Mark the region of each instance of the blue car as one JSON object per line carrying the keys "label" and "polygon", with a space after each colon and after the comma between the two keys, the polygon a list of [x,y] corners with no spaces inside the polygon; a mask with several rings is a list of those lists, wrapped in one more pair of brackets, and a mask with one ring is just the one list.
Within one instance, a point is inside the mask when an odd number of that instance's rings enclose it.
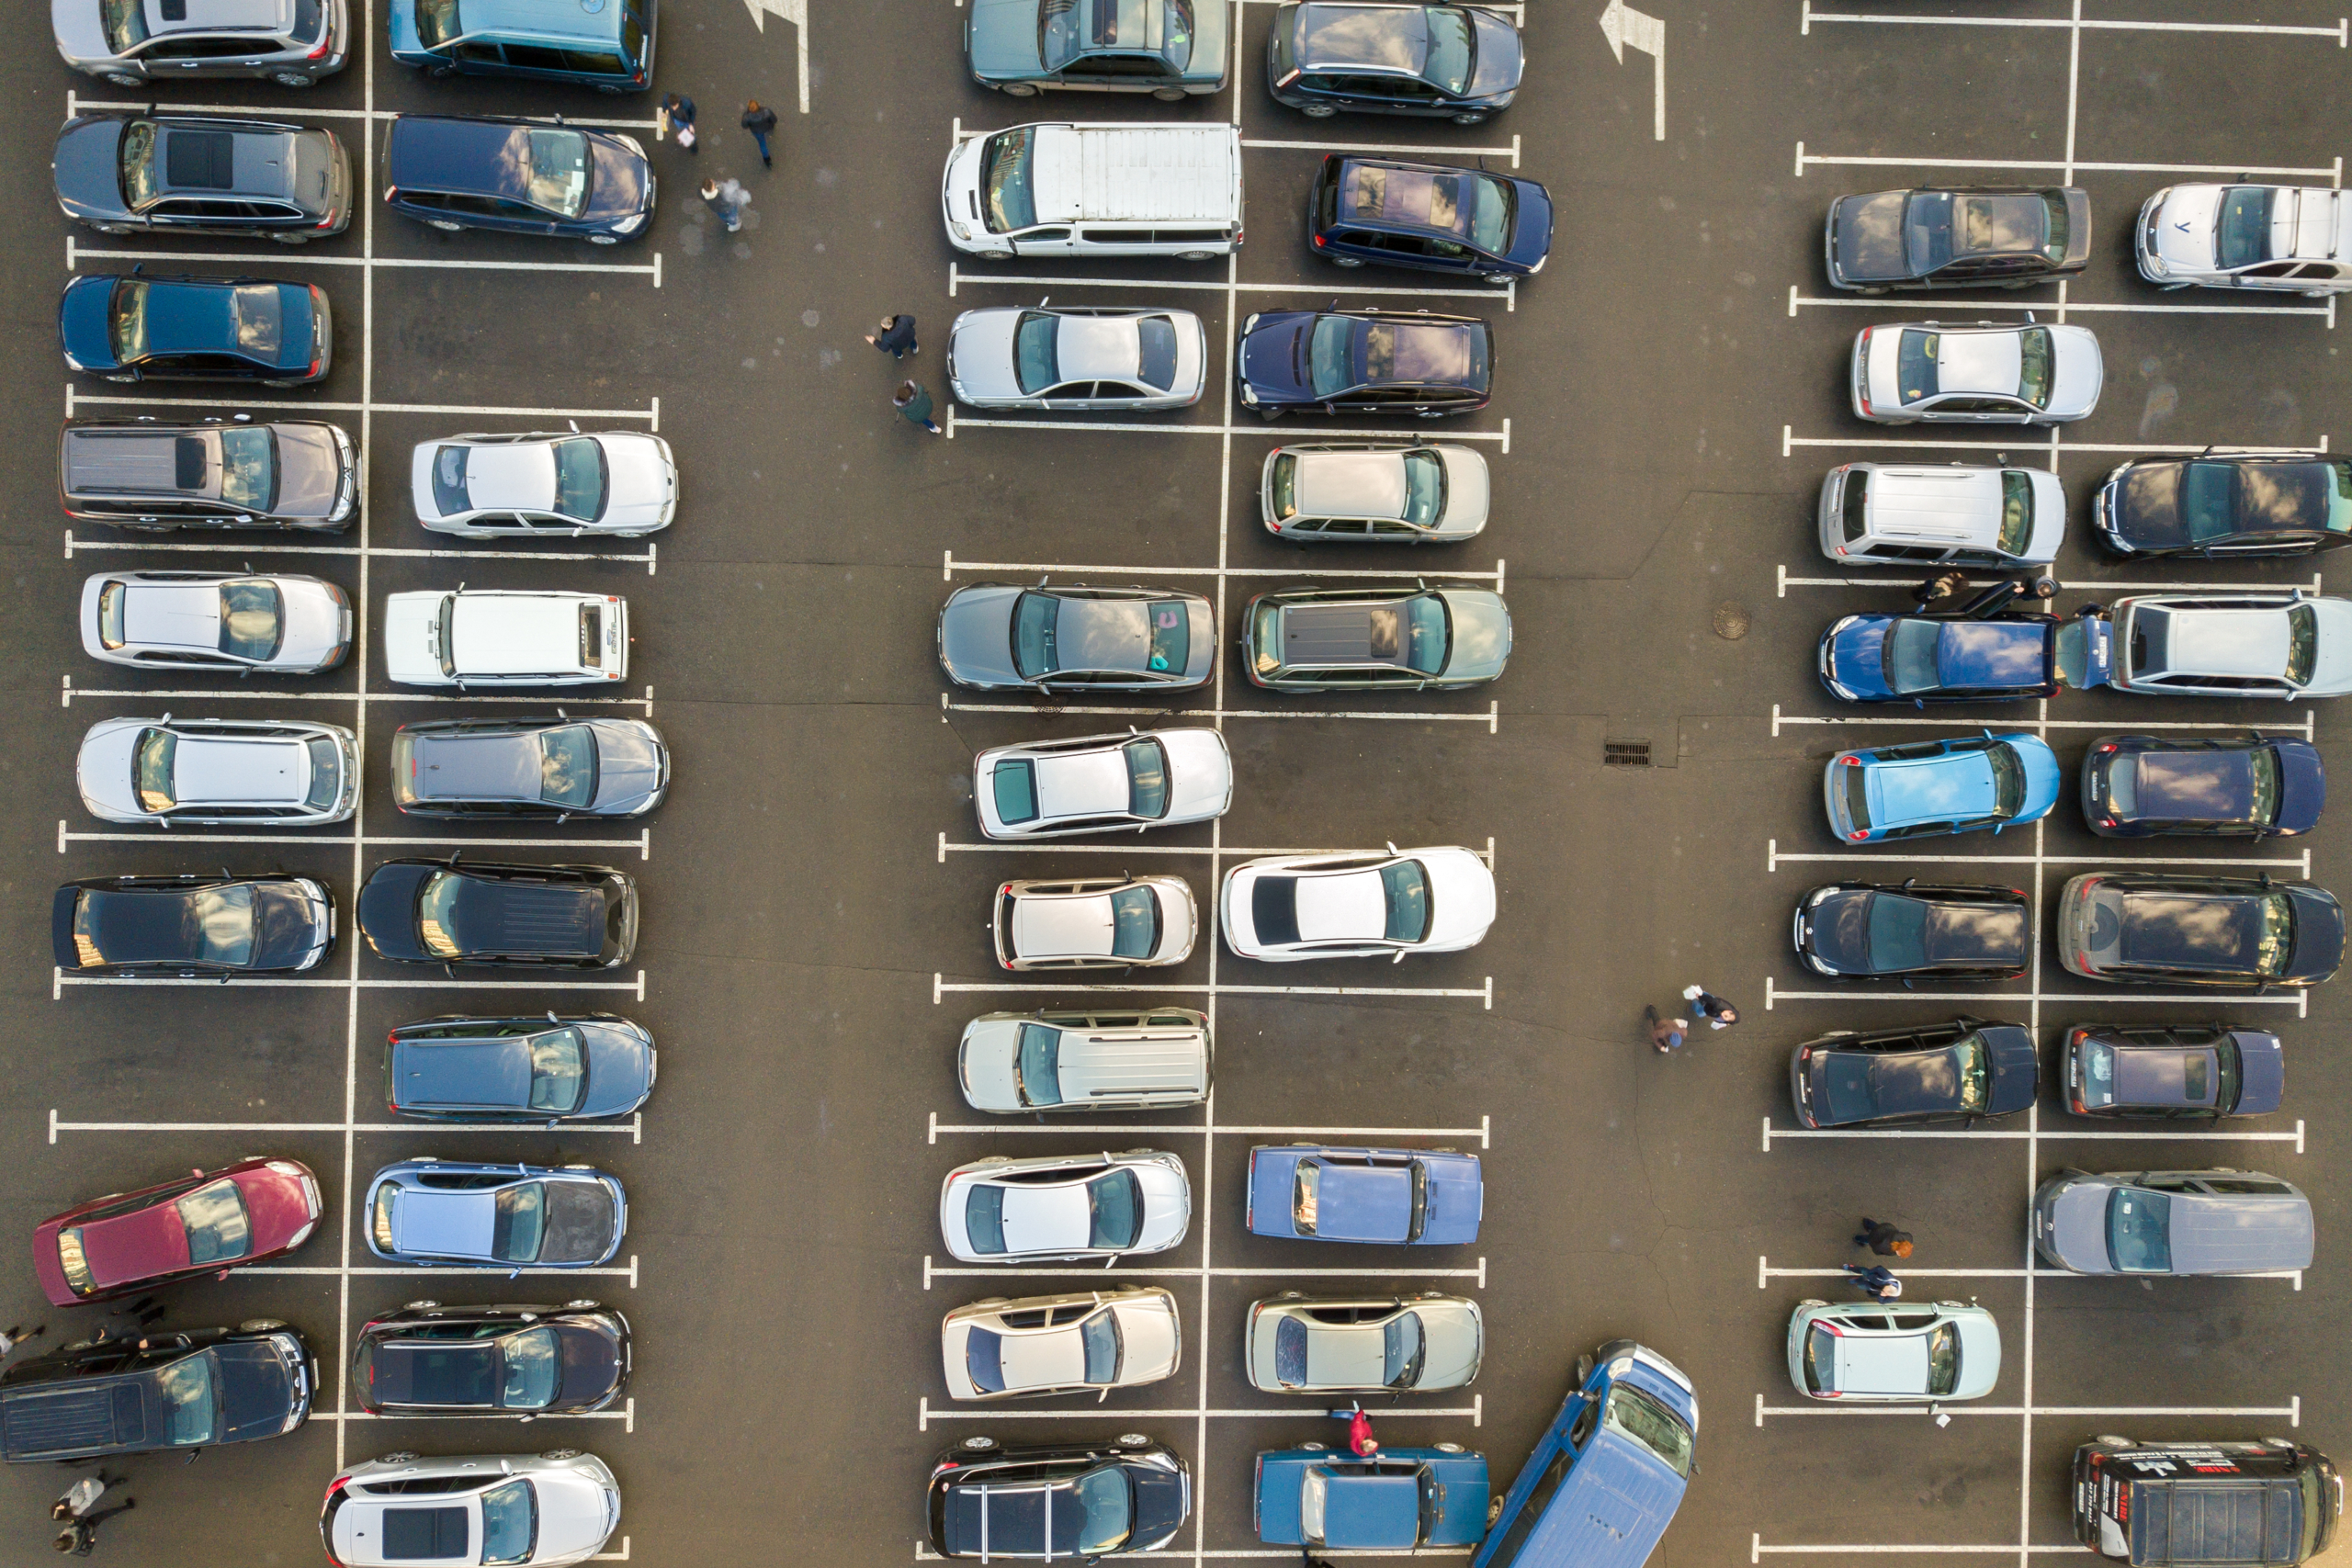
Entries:
{"label": "blue car", "polygon": [[2059,764],[2047,742],[2024,732],[1996,734],[1988,729],[1980,736],[1840,752],[1828,761],[1824,780],[1826,810],[1832,831],[1849,842],[1871,842],[2006,828],[2040,819],[2052,809],[2062,784]]}
{"label": "blue car", "polygon": [[385,200],[392,209],[442,231],[481,229],[614,243],[640,234],[653,213],[657,186],[640,142],[624,134],[486,117],[402,115],[393,118],[384,142]]}
{"label": "blue car", "polygon": [[1642,1568],[1675,1515],[1695,1465],[1696,1400],[1689,1378],[1664,1358],[1627,1338],[1607,1342],[1578,1361],[1577,1388],[1571,1392],[1509,1489],[1491,1527],[1471,1559],[1470,1568]]}
{"label": "blue car", "polygon": [[1910,702],[1922,706],[1932,702],[2014,700],[2052,696],[2063,685],[2061,641],[2089,642],[2086,623],[2035,614],[1972,618],[1910,614],[1847,615],[1827,626],[1819,642],[1818,672],[1824,686],[1835,696],[1849,702]]}
{"label": "blue car", "polygon": [[1294,410],[1336,414],[1343,411],[1412,414],[1429,419],[1485,408],[1491,397],[1493,356],[1490,332],[1483,320],[1422,311],[1338,310],[1255,312],[1244,321],[1234,363],[1240,400],[1270,421]]}
{"label": "blue car", "polygon": [[1451,1443],[1430,1448],[1383,1449],[1372,1461],[1356,1460],[1320,1446],[1260,1452],[1256,1459],[1252,1517],[1262,1543],[1350,1551],[1411,1551],[1419,1548],[1476,1545],[1486,1529],[1490,1497],[1487,1458]]}
{"label": "blue car", "polygon": [[1307,231],[1314,253],[1342,266],[1377,265],[1482,276],[1498,283],[1534,275],[1546,262],[1553,236],[1554,208],[1545,187],[1534,181],[1496,175],[1478,169],[1415,164],[1333,153],[1324,158],[1308,201]]}
{"label": "blue car", "polygon": [[1249,1163],[1247,1227],[1257,1235],[1321,1240],[1403,1245],[1461,1245],[1476,1241],[1483,1206],[1483,1186],[1478,1157],[1450,1151],[1298,1145],[1252,1147]]}
{"label": "blue car", "polygon": [[367,1194],[367,1242],[377,1257],[394,1263],[506,1269],[510,1278],[526,1269],[577,1269],[603,1265],[617,1252],[627,1229],[627,1198],[618,1179],[587,1167],[541,1168],[526,1164],[485,1165],[419,1159],[394,1163],[377,1171]]}
{"label": "blue car", "polygon": [[332,360],[331,315],[326,294],[314,286],[247,277],[210,278],[98,275],[75,277],[66,286],[58,307],[61,346],[68,368],[119,382],[161,379],[246,380],[281,388],[317,382],[328,374]]}

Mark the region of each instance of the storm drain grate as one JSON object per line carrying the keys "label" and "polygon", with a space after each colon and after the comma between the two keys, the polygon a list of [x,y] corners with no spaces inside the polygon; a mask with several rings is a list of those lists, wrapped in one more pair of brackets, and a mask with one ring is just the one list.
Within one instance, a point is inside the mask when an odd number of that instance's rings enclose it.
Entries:
{"label": "storm drain grate", "polygon": [[1604,740],[1604,766],[1652,766],[1651,742],[1645,739]]}

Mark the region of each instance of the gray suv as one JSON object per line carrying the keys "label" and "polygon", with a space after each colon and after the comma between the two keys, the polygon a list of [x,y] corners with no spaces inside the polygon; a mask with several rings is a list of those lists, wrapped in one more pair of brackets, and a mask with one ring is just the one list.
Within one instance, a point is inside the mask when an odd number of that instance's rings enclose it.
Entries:
{"label": "gray suv", "polygon": [[51,0],[53,34],[59,52],[69,67],[133,88],[161,80],[201,78],[264,78],[286,86],[308,86],[345,66],[352,35],[346,0]]}
{"label": "gray suv", "polygon": [[66,217],[107,233],[154,232],[266,236],[294,245],[341,233],[349,223],[352,185],[347,155],[331,130],[270,121],[93,114],[70,118],[59,131],[51,158],[56,199]]}
{"label": "gray suv", "polygon": [[2033,1243],[2043,1259],[2074,1273],[2192,1276],[2301,1270],[2313,1257],[2314,1226],[2311,1202],[2296,1187],[2266,1173],[2219,1169],[2096,1174],[2068,1168],[2052,1177],[2035,1192],[2030,1223]]}
{"label": "gray suv", "polygon": [[62,431],[58,469],[61,502],[70,517],[134,529],[269,527],[317,532],[340,532],[356,512],[356,448],[350,435],[335,424],[308,422],[247,423],[243,414],[232,420],[170,424],[153,422],[68,423]]}

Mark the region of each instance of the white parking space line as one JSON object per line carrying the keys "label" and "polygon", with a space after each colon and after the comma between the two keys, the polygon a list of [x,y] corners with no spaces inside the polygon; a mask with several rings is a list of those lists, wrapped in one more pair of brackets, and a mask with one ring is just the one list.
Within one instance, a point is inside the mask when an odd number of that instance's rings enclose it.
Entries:
{"label": "white parking space line", "polygon": [[[400,112],[368,107],[356,109],[316,107],[303,105],[281,114],[252,107],[189,103],[130,102],[84,99],[68,90],[67,118],[85,113],[108,112],[210,115],[253,119],[278,120],[289,117],[303,120],[325,118],[388,121],[401,117]],[[655,130],[659,122],[653,119],[602,118],[568,115],[509,117],[542,124],[560,124],[603,130]],[[372,80],[368,86],[372,100]]]}
{"label": "white parking space line", "polygon": [[2299,455],[2314,450],[2324,454],[2329,448],[2329,437],[2324,434],[2316,446],[2278,447],[2221,442],[2202,443],[2092,443],[2064,440],[2053,426],[2046,438],[2030,427],[2011,426],[2017,433],[2013,440],[1893,436],[1793,437],[1792,426],[1784,424],[1781,456],[1788,457],[1795,447],[1891,447],[1926,449],[1976,450],[1994,452],[2011,450],[2048,456],[2053,466],[2057,457],[2066,452],[2110,454],[2196,454],[2213,449],[2253,455]]}
{"label": "white parking space line", "polygon": [[358,976],[341,979],[285,977],[189,978],[150,976],[91,976],[64,975],[61,967],[52,966],[52,1000],[61,1000],[65,988],[99,987],[250,988],[405,989],[446,990],[480,989],[623,991],[632,993],[637,1000],[645,1000],[645,971],[639,970],[635,981],[591,981],[544,977],[511,980],[462,979],[451,977],[433,979],[395,979]]}
{"label": "white parking space line", "polygon": [[930,1291],[933,1280],[957,1279],[1047,1278],[1060,1279],[1102,1277],[1210,1279],[1350,1279],[1373,1278],[1473,1280],[1481,1290],[1487,1285],[1486,1259],[1481,1257],[1476,1269],[1382,1266],[1356,1268],[1244,1268],[1222,1266],[1154,1266],[1138,1262],[1124,1268],[1112,1267],[1120,1261],[1116,1257],[1105,1263],[1063,1267],[986,1267],[934,1266],[927,1254],[922,1264],[923,1290]]}
{"label": "white parking space line", "polygon": [[[2091,1275],[2037,1266],[2030,1269],[1917,1269],[1906,1267],[1902,1270],[1905,1278],[1968,1280],[2039,1278],[2091,1280],[2107,1279],[2111,1281],[2115,1277]],[[1769,1267],[1767,1257],[1759,1256],[1757,1284],[1758,1290],[1769,1289],[1769,1280],[1782,1278],[1847,1280],[1852,1277],[1837,1268],[1788,1269]],[[2278,1270],[2229,1276],[2245,1279],[2278,1279],[2296,1280],[2300,1289],[2301,1270]],[[2045,1132],[2040,1135],[2046,1138],[2053,1135]]]}
{"label": "white parking space line", "polygon": [[[1293,1548],[1211,1549],[1170,1548],[1121,1554],[1123,1560],[1161,1561],[1168,1560],[1191,1562],[1255,1559],[1295,1560],[1300,1554]],[[1442,1557],[1465,1558],[1475,1553],[1475,1547],[1422,1547],[1408,1551],[1350,1550],[1321,1547],[1316,1549],[1316,1556],[1328,1559],[1410,1557],[1419,1559]],[[919,1540],[912,1559],[919,1563],[948,1561]]]}
{"label": "white parking space line", "polygon": [[[2160,592],[2281,592],[2300,584],[2140,581],[2088,579],[2057,581],[2060,591],[2098,593],[2122,589],[2135,594]],[[1778,597],[1785,598],[1790,587],[1863,587],[1909,590],[1915,579],[1905,575],[1881,577],[1815,577],[1792,574],[1787,564],[1778,566]],[[2308,592],[2315,595],[2323,592],[2323,575],[2314,571],[2308,585]],[[1971,588],[1988,587],[1999,578],[1968,579]],[[1916,571],[1922,563],[1908,563],[1910,570]]]}
{"label": "white parking space line", "polygon": [[1768,840],[1768,872],[1776,871],[1781,863],[1841,862],[1850,863],[1880,860],[1908,863],[2017,864],[2069,863],[2096,864],[2245,866],[2290,868],[2308,878],[2312,859],[2308,848],[2296,857],[2148,856],[2127,853],[2016,855],[1949,853],[1906,851],[1900,842],[1849,852],[1778,852],[1775,839]]}
{"label": "white parking space line", "polygon": [[1358,296],[1445,298],[1498,300],[1504,302],[1507,313],[1515,311],[1516,279],[1500,286],[1454,287],[1358,286],[1343,281],[1350,274],[1340,269],[1337,277],[1308,285],[1192,280],[1181,281],[1121,278],[1059,277],[962,273],[957,264],[950,263],[948,294],[954,299],[963,284],[985,284],[1018,287],[1114,288],[1138,293],[1175,290],[1205,291],[1229,295],[1237,293],[1273,293],[1306,296],[1333,294]]}
{"label": "white parking space line", "polygon": [[1200,1123],[1063,1124],[1013,1122],[973,1123],[941,1122],[936,1112],[929,1114],[926,1143],[935,1145],[940,1134],[989,1135],[1008,1134],[1123,1134],[1238,1135],[1351,1140],[1423,1139],[1451,1137],[1477,1138],[1481,1149],[1491,1146],[1490,1117],[1483,1116],[1477,1127],[1394,1127],[1237,1125]]}
{"label": "white parking space line", "polygon": [[[1261,858],[1278,856],[1329,856],[1376,852],[1369,850],[1339,848],[1248,848],[1218,845],[1182,846],[1146,844],[1125,837],[1116,843],[1080,843],[1059,839],[999,842],[951,842],[942,831],[937,838],[937,862],[944,864],[947,852],[1011,852],[1014,851],[1115,854],[1131,858],[1140,855],[1162,855]],[[1489,835],[1485,851],[1476,852],[1491,872],[1495,863],[1494,839]],[[149,834],[127,835],[143,840],[153,837]]]}
{"label": "white parking space line", "polygon": [[[116,689],[75,687],[71,675],[65,675],[61,689],[61,705],[70,708],[75,698],[100,698],[292,701],[329,701],[364,705],[375,703],[546,705],[640,707],[649,717],[653,706],[653,687],[648,685],[642,697],[571,695],[562,690],[496,694],[468,694],[456,695],[419,692],[316,692],[273,690],[267,687],[202,689]],[[364,591],[366,555],[361,556]],[[355,650],[364,639],[355,633]]]}
{"label": "white parking space line", "polygon": [[178,398],[87,393],[70,381],[65,386],[65,414],[72,419],[81,406],[167,406],[174,407],[281,409],[323,412],[393,413],[548,419],[560,418],[646,420],[654,433],[660,430],[660,398],[653,396],[646,409],[560,408],[500,405],[330,401],[292,399],[261,399]]}
{"label": "white parking space line", "polygon": [[[1984,719],[1783,715],[1776,703],[1773,709],[1771,735],[1777,737],[1781,727],[1805,725],[1847,727],[1897,726],[1976,729],[1995,728]],[[2245,731],[2250,726],[2212,721],[2171,721],[2053,720],[2001,720],[2006,727],[2106,730],[2133,733],[2162,730],[2193,730]],[[2259,726],[2265,732],[2290,733],[2300,729],[2304,739],[2312,739],[2314,716],[2307,705],[2302,719]]]}
{"label": "white parking space line", "polygon": [[1928,1402],[1862,1405],[1830,1403],[1803,1406],[1767,1406],[1760,1393],[1756,1396],[1755,1423],[1760,1428],[1766,1416],[2049,1416],[2085,1419],[2168,1418],[2229,1416],[2288,1416],[2290,1427],[2300,1426],[2300,1396],[2287,1406],[2112,1406],[1983,1405],[1972,1403],[1942,1404]]}
{"label": "white parking space line", "polygon": [[235,1271],[241,1276],[302,1276],[354,1278],[408,1278],[422,1281],[438,1278],[593,1277],[626,1279],[632,1290],[639,1285],[638,1258],[632,1254],[627,1267],[606,1266],[579,1268],[528,1267],[515,1268],[451,1265],[363,1266],[293,1266],[273,1265],[241,1267]]}
{"label": "white parking space line", "polygon": [[407,1122],[62,1122],[53,1107],[48,1118],[48,1143],[57,1145],[60,1133],[165,1133],[356,1134],[527,1133],[540,1131],[629,1135],[631,1143],[642,1145],[642,1112],[638,1113],[628,1122],[568,1123],[551,1129],[544,1123],[468,1122],[424,1121]]}
{"label": "white parking space line", "polygon": [[1801,12],[1801,34],[1809,34],[1813,23],[1975,27],[2040,29],[2306,36],[2327,39],[2344,47],[2346,40],[2346,21],[2340,18],[2335,27],[2252,23],[2153,21],[2071,17],[2027,17],[1940,15],[1871,14],[1815,11],[1805,0]]}
{"label": "white parking space line", "polygon": [[[610,1420],[622,1422],[624,1434],[634,1434],[634,1396],[628,1396],[623,1408],[594,1411],[550,1411],[527,1418],[533,1421],[554,1420]],[[360,1422],[413,1419],[434,1419],[385,1415],[361,1410],[314,1412],[309,1419],[334,1422]],[[516,1419],[513,1417],[485,1416],[481,1419]]]}
{"label": "white parking space line", "polygon": [[952,702],[942,694],[943,723],[948,712],[1002,713],[1123,716],[1126,718],[1207,718],[1218,722],[1230,718],[1314,720],[1378,720],[1485,723],[1490,734],[1498,732],[1498,700],[1491,702],[1487,713],[1442,711],[1192,708],[1159,708],[1046,704],[997,704]]}
{"label": "white parking space line", "polygon": [[1515,133],[1509,146],[1472,147],[1343,141],[1314,141],[1283,140],[1243,139],[1241,145],[1246,149],[1280,150],[1351,153],[1374,157],[1387,157],[1406,154],[1442,156],[1454,159],[1509,156],[1512,169],[1521,167],[1521,138]]}
{"label": "white parking space line", "polygon": [[[1018,1419],[1034,1420],[1087,1419],[1099,1423],[1106,1417],[1093,1402],[1072,1409],[1009,1409],[996,1402],[974,1402],[976,1408],[933,1408],[925,1396],[919,1396],[919,1430],[927,1430],[930,1422],[960,1419],[981,1420]],[[1324,1408],[1304,1404],[1291,1408],[1211,1408],[1204,1406],[1178,1409],[1136,1408],[1119,1411],[1117,1418],[1146,1421],[1173,1419],[1328,1419]],[[1482,1424],[1483,1394],[1479,1394],[1468,1407],[1384,1406],[1383,1414],[1393,1420],[1412,1417],[1469,1417],[1475,1427]],[[1157,1555],[1193,1556],[1193,1552],[1169,1552]],[[1279,1555],[1295,1558],[1299,1554],[1292,1550]],[[1234,1553],[1210,1552],[1215,1557]],[[1427,1555],[1398,1552],[1392,1555]]]}
{"label": "white parking space line", "polygon": [[984,982],[944,982],[943,974],[933,974],[933,1004],[939,1005],[944,995],[952,993],[1128,994],[1227,996],[1244,995],[1367,997],[1402,997],[1480,999],[1486,1010],[1491,1010],[1493,985],[1489,976],[1480,988],[1354,986],[1265,986],[1222,983],[1172,985],[1141,984]]}
{"label": "white parking space line", "polygon": [[[60,819],[57,839],[58,853],[64,854],[72,842],[176,842],[191,844],[247,843],[352,845],[361,841],[356,834],[319,835],[219,833],[204,828],[156,828],[141,831],[69,831],[66,819]],[[466,850],[481,848],[511,848],[542,850],[636,851],[641,859],[650,859],[650,827],[635,838],[560,840],[368,836],[364,841],[375,846],[440,847]]]}
{"label": "white parking space line", "polygon": [[1820,1543],[1763,1543],[1759,1535],[1752,1535],[1750,1562],[1755,1565],[1764,1554],[1837,1554],[1852,1553],[1883,1555],[1928,1554],[2016,1555],[2021,1553],[2065,1553],[2093,1555],[2091,1548],[2078,1544],[2021,1544],[2014,1542],[1996,1544],[1876,1544],[1860,1545]]}
{"label": "white parking space line", "polygon": [[162,542],[76,539],[71,528],[64,532],[63,558],[72,559],[76,552],[120,551],[239,555],[268,554],[418,558],[644,564],[650,577],[658,571],[658,545],[649,542],[641,554],[624,551],[565,552],[487,548],[478,549],[304,545],[281,543],[282,535],[248,542]]}
{"label": "white parking space line", "polygon": [[1802,296],[1793,283],[1789,291],[1788,314],[1793,319],[1801,308],[1860,308],[1916,311],[1926,306],[1940,310],[2038,311],[2057,309],[2063,313],[2205,314],[2323,317],[2331,330],[2335,323],[2335,297],[2331,294],[2325,304],[2311,306],[2278,304],[2232,305],[2154,302],[2089,302],[2042,298],[1995,300],[1949,299],[1939,296],[1930,301],[1913,297],[1886,296],[1830,298]]}
{"label": "white parking space line", "polygon": [[[2044,1001],[2082,1007],[2142,1003],[2214,1007],[2217,998],[2210,993],[2153,993],[2120,987],[2114,994],[2049,992],[2034,989],[2013,991],[1990,987],[1973,991],[1935,992],[1917,989],[1794,991],[1779,988],[1770,976],[1766,976],[1766,1011],[1771,1011],[1778,1002],[1821,1000],[1846,1002],[1856,1001],[2000,1002],[2039,1005]],[[2230,993],[2231,1006],[2270,1005],[2296,1008],[2299,1018],[2306,1014],[2308,989],[2299,987],[2285,995]],[[1847,1130],[1822,1130],[1804,1136],[1849,1136],[1883,1135]],[[1934,1136],[1942,1134],[1917,1133],[1905,1135]],[[2001,1134],[2005,1136],[2024,1136],[2020,1134]],[[1772,1135],[1768,1125],[1767,1144]]]}
{"label": "white parking space line", "polygon": [[[959,429],[1004,429],[1234,436],[1275,435],[1273,420],[1256,424],[1170,423],[1152,423],[1040,419],[1002,419],[963,416],[951,402],[944,434],[952,440]],[[1442,432],[1294,426],[1316,441],[1351,439],[1401,441],[1409,439],[1497,442],[1504,455],[1510,451],[1510,421],[1507,416],[1499,432],[1449,428]]]}
{"label": "white parking space line", "polygon": [[1802,178],[1808,165],[2026,170],[2041,172],[2080,173],[2142,173],[2164,175],[2208,175],[2230,181],[2262,175],[2305,179],[2324,179],[2341,186],[2342,157],[2324,166],[2269,166],[2247,164],[2189,164],[2086,162],[2057,159],[2013,159],[1828,155],[1806,153],[1803,141],[1796,142],[1794,175]]}
{"label": "white parking space line", "polygon": [[283,246],[275,253],[218,253],[96,249],[80,246],[70,232],[65,246],[65,270],[72,273],[82,261],[193,262],[222,265],[272,267],[289,264],[374,269],[465,270],[491,272],[587,273],[649,276],[657,288],[662,286],[662,254],[656,251],[651,264],[538,261],[516,262],[468,259],[390,258],[316,254],[305,247]]}
{"label": "white parking space line", "polygon": [[[1775,1127],[1769,1116],[1762,1119],[1762,1151],[1770,1153],[1775,1141],[1862,1140],[1968,1140],[1993,1143],[2097,1137],[2127,1138],[2199,1138],[2227,1141],[2292,1141],[2299,1155],[2304,1148],[2301,1123],[2293,1134],[2279,1132],[2252,1133],[2054,1133],[2040,1128],[2038,1124],[2023,1128],[1939,1129],[1812,1129]],[[2246,1278],[2301,1278],[2300,1270],[2243,1275]],[[2211,998],[2176,997],[2168,998],[2116,998],[2190,1003]],[[1980,997],[1943,999],[2016,1000],[2018,997]],[[2058,997],[2042,998],[2058,1002],[2091,1000],[2095,998]],[[2273,999],[2240,998],[2236,1001]],[[2011,1271],[2022,1277],[2027,1270]]]}
{"label": "white parking space line", "polygon": [[1400,569],[1252,569],[1224,566],[1140,566],[1031,562],[957,561],[951,549],[944,552],[943,581],[952,581],[955,572],[1008,572],[1024,577],[1078,574],[1088,575],[1260,579],[1333,578],[1371,579],[1393,581],[1411,577],[1439,576],[1441,587],[1451,581],[1489,581],[1499,593],[1507,581],[1507,561],[1499,557],[1493,571],[1456,570],[1409,573]]}

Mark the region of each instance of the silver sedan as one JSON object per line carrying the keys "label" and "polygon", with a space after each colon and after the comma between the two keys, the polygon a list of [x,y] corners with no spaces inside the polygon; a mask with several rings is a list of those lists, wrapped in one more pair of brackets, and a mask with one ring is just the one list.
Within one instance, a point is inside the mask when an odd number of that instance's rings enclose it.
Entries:
{"label": "silver sedan", "polygon": [[676,510],[679,477],[668,442],[642,432],[615,431],[585,434],[460,434],[416,445],[412,458],[413,505],[425,529],[467,536],[599,535],[635,538],[671,525]]}
{"label": "silver sedan", "polygon": [[1216,818],[1230,807],[1233,784],[1230,756],[1221,733],[1203,728],[1095,736],[997,748],[978,753],[974,765],[975,801],[983,835],[991,840],[1041,839],[1186,824]]}
{"label": "silver sedan", "polygon": [[2095,410],[2104,379],[2101,354],[2095,333],[2079,326],[2034,324],[2029,316],[2027,324],[1912,322],[1870,327],[1859,333],[1851,355],[1852,412],[1862,420],[1883,424],[1923,422],[2047,425],[2082,420]]}
{"label": "silver sedan", "polygon": [[168,715],[157,719],[126,718],[103,720],[87,730],[77,759],[77,782],[85,808],[101,820],[175,826],[313,826],[345,821],[354,814],[358,795],[357,751],[351,729],[316,722],[174,718]]}
{"label": "silver sedan", "polygon": [[1261,474],[1261,518],[1270,533],[1295,543],[1443,543],[1470,539],[1487,524],[1491,481],[1484,457],[1460,444],[1320,444],[1280,447],[1267,457]]}
{"label": "silver sedan", "polygon": [[1468,1385],[1477,1376],[1483,1355],[1483,1316],[1476,1301],[1430,1292],[1412,1297],[1309,1298],[1292,1291],[1252,1303],[1247,1325],[1246,1364],[1252,1387],[1276,1393],[1377,1393],[1448,1390]]}
{"label": "silver sedan", "polygon": [[180,676],[214,671],[309,675],[335,668],[348,653],[355,622],[348,596],[338,586],[310,576],[160,571],[94,574],[84,582],[79,618],[85,653],[104,661],[143,668],[164,668]]}
{"label": "silver sedan", "polygon": [[947,377],[955,398],[974,408],[1073,411],[1166,411],[1189,407],[1200,399],[1205,383],[1206,336],[1198,316],[1182,310],[993,307],[965,312],[953,324],[947,354]]}

